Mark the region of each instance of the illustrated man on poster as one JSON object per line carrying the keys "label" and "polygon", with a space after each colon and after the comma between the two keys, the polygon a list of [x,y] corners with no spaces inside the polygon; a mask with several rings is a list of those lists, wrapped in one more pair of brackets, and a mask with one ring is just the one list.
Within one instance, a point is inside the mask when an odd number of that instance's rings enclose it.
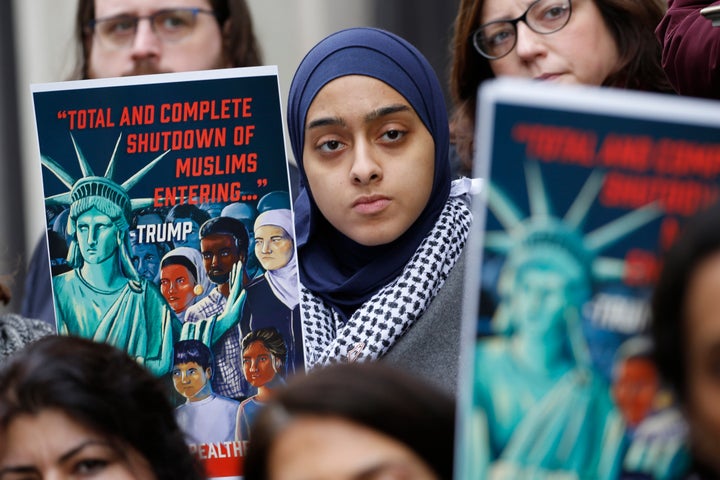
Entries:
{"label": "illustrated man on poster", "polygon": [[[200,229],[200,239],[203,261],[208,277],[216,286],[203,300],[188,308],[185,318],[185,324],[191,324],[220,313],[225,308],[230,291],[229,282],[233,266],[237,264],[242,265],[246,261],[249,241],[247,231],[241,221],[228,217],[215,217],[204,223]],[[239,325],[235,324],[213,346],[216,367],[212,382],[212,389],[220,395],[232,398],[239,398],[243,396],[242,375],[239,356],[241,335]],[[246,274],[242,271],[242,281],[245,285],[248,280]]]}

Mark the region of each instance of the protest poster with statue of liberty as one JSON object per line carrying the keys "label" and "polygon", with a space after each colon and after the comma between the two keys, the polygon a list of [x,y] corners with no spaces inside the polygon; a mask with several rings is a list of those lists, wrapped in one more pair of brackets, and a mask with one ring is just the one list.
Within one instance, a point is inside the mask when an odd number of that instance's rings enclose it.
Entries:
{"label": "protest poster with statue of liberty", "polygon": [[672,243],[685,218],[717,199],[720,193],[720,107],[715,104],[654,94],[587,87],[531,83],[514,78],[487,82],[479,91],[475,175],[485,179],[484,191],[474,207],[476,221],[469,251],[464,312],[466,341],[461,372],[459,478],[574,478],[615,479],[630,475],[673,479],[688,464],[686,429],[671,392],[664,388],[653,362],[653,347],[649,334],[649,299],[660,268],[660,256]]}
{"label": "protest poster with statue of liberty", "polygon": [[[205,462],[208,477],[241,477],[247,434],[243,426],[255,401],[269,396],[288,374],[304,371],[290,186],[276,67],[245,68],[34,85],[32,90],[46,206],[59,212],[49,235],[61,236],[60,253],[49,251],[56,267],[52,281],[58,334],[80,336],[119,347],[168,384],[168,392],[178,406],[177,417],[192,449]],[[246,369],[257,369],[257,355],[271,355],[271,372],[249,375]]]}

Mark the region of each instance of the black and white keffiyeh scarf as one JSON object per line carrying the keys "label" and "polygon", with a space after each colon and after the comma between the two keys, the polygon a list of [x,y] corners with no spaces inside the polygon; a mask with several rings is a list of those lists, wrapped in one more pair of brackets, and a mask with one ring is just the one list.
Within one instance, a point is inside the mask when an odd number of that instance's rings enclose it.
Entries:
{"label": "black and white keffiyeh scarf", "polygon": [[449,273],[460,257],[468,236],[473,216],[465,201],[457,197],[450,197],[437,221],[398,277],[381,289],[346,321],[332,307],[301,285],[301,306],[303,322],[306,360],[307,368],[334,363],[375,360],[386,354],[403,334],[420,318],[442,287]]}

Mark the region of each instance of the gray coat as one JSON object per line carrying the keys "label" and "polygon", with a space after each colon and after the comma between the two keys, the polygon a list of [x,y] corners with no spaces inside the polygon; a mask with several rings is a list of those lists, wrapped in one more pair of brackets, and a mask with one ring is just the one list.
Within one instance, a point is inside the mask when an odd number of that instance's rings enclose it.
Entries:
{"label": "gray coat", "polygon": [[385,355],[382,360],[392,365],[417,376],[438,386],[449,393],[456,394],[460,351],[460,337],[462,329],[462,306],[465,264],[465,255],[464,251],[450,272],[444,284],[425,312]]}

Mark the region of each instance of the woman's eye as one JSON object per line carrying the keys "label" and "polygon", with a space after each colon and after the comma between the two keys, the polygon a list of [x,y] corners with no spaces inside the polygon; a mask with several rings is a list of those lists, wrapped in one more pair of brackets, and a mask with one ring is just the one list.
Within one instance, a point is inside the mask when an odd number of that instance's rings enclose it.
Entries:
{"label": "woman's eye", "polygon": [[74,468],[75,472],[81,475],[88,475],[93,474],[99,472],[108,466],[109,461],[102,459],[84,459],[76,463]]}
{"label": "woman's eye", "polygon": [[548,20],[552,21],[566,16],[568,12],[568,8],[563,5],[553,6],[548,8],[544,13],[543,11],[542,20]]}
{"label": "woman's eye", "polygon": [[497,46],[510,41],[514,35],[512,31],[502,31],[492,35],[488,39],[488,44],[492,46]]}
{"label": "woman's eye", "polygon": [[394,142],[399,140],[407,133],[405,132],[400,130],[392,129],[383,133],[382,138],[383,138],[392,142]]}
{"label": "woman's eye", "polygon": [[333,152],[338,150],[341,148],[342,144],[340,141],[336,140],[330,140],[319,144],[318,149],[324,152]]}

